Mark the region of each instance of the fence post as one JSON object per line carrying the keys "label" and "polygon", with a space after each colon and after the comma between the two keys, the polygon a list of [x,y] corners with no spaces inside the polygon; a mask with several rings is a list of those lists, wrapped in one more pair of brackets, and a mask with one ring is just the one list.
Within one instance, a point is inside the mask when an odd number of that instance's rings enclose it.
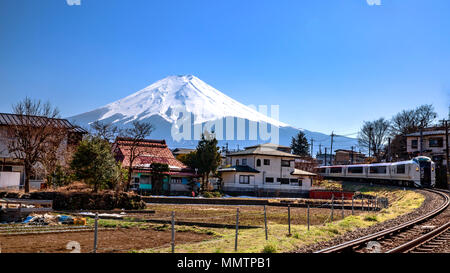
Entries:
{"label": "fence post", "polygon": [[289,235],[291,235],[291,225],[290,210],[290,205],[288,205],[288,221],[289,231]]}
{"label": "fence post", "polygon": [[352,215],[354,215],[354,197],[352,194]]}
{"label": "fence post", "polygon": [[331,221],[333,221],[333,218],[334,214],[333,216],[334,212],[334,194],[332,194],[332,198],[331,211]]}
{"label": "fence post", "polygon": [[344,217],[344,196],[342,192],[342,205],[341,203],[342,207],[341,205],[342,211],[342,220]]}
{"label": "fence post", "polygon": [[267,223],[266,207],[266,205],[264,205],[264,215],[265,231],[265,235],[266,241],[268,240],[268,236]]}
{"label": "fence post", "polygon": [[171,227],[172,229],[171,231],[172,235],[171,233],[172,237],[171,235],[172,243],[171,241],[172,249],[172,253],[176,252],[175,251],[175,227],[174,229],[175,224],[175,220],[174,215],[175,217],[175,213],[176,212],[172,211]]}
{"label": "fence post", "polygon": [[308,202],[307,209],[307,220],[308,232],[310,229],[310,206]]}
{"label": "fence post", "polygon": [[98,235],[98,212],[96,212],[95,215],[94,232],[94,246],[93,253],[96,253],[97,251]]}
{"label": "fence post", "polygon": [[237,251],[238,241],[238,237],[239,221],[239,208],[237,208],[236,217],[236,228],[235,243],[235,251]]}

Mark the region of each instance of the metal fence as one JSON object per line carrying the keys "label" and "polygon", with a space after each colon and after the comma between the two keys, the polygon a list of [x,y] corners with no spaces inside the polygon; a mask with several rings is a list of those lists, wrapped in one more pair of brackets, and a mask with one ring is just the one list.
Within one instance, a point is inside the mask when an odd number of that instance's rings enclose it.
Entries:
{"label": "metal fence", "polygon": [[[308,232],[312,224],[311,220],[314,215],[310,214],[312,209],[323,209],[328,211],[323,215],[328,215],[325,219],[319,223],[315,222],[316,225],[323,225],[346,217],[345,214],[350,215],[355,215],[355,211],[367,212],[380,210],[387,207],[389,202],[386,198],[363,195],[356,195],[351,201],[332,197],[332,199],[319,204],[314,202],[307,202],[301,206],[296,206],[293,204],[287,204],[283,207],[261,206],[250,206],[262,208],[254,211],[245,211],[243,206],[237,207],[235,212],[228,212],[220,215],[208,216],[188,217],[181,215],[177,215],[175,211],[171,212],[170,216],[146,219],[137,219],[118,220],[125,222],[147,223],[154,224],[163,224],[165,232],[170,230],[170,243],[160,245],[156,248],[170,247],[172,253],[176,252],[177,227],[185,226],[214,227],[219,227],[231,229],[235,229],[234,249],[238,252],[239,244],[240,229],[257,228],[264,229],[265,240],[269,240],[269,221],[272,215],[269,208],[277,208],[277,214],[281,210],[286,220],[287,232],[288,237],[292,235],[291,223],[293,219],[297,220],[297,225],[299,217],[298,211],[291,211],[301,207],[303,215],[301,219],[306,219],[301,224],[306,226]],[[65,248],[75,253],[82,251],[95,253],[100,252],[125,252],[130,251],[130,247],[113,247],[101,246],[102,242],[99,234],[106,231],[116,230],[116,228],[111,228],[104,224],[99,223],[101,214],[97,213],[84,216],[86,217],[93,217],[93,223],[89,225],[72,226],[70,225],[48,226],[38,224],[34,225],[0,225],[0,245],[2,241],[2,236],[12,236],[45,235],[59,233],[86,232],[92,235],[91,243],[84,242],[83,250],[80,242],[74,240],[69,241]],[[246,225],[242,224],[242,220],[250,216],[258,216],[258,220],[250,225]],[[69,214],[78,215],[77,212],[64,212]]]}

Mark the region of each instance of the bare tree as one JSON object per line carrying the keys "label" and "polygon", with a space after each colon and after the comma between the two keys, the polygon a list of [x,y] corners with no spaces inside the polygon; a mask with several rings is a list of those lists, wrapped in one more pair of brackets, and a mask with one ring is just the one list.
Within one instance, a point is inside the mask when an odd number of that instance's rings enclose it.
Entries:
{"label": "bare tree", "polygon": [[374,156],[378,157],[383,146],[386,143],[389,131],[390,125],[389,121],[383,118],[374,121],[368,122],[364,122],[363,126],[361,130],[358,134],[358,142],[361,147],[364,147],[372,151]]}
{"label": "bare tree", "polygon": [[420,128],[425,128],[431,126],[436,118],[438,114],[434,111],[434,107],[431,105],[423,105],[411,110],[404,110],[392,117],[391,122],[390,133],[392,138],[391,149],[391,153],[394,158],[398,160],[408,158],[406,138],[406,135],[412,133],[416,132],[420,130]]}
{"label": "bare tree", "polygon": [[150,135],[153,130],[153,126],[149,123],[134,121],[133,120],[132,127],[122,130],[120,134],[122,139],[128,141],[127,145],[124,145],[123,148],[126,152],[126,156],[128,157],[128,175],[126,185],[124,185],[124,190],[128,192],[131,182],[132,176],[133,164],[137,158],[143,155],[143,150],[139,149],[141,140],[145,139],[146,137]]}
{"label": "bare tree", "polygon": [[431,126],[436,118],[437,118],[437,114],[434,110],[434,107],[431,105],[422,105],[415,109],[415,117],[416,115],[417,122],[421,128],[425,128]]}
{"label": "bare tree", "polygon": [[410,133],[416,132],[421,128],[428,127],[432,125],[438,114],[434,111],[434,107],[431,105],[422,105],[413,110],[404,110],[392,117],[391,122],[391,127],[390,129],[392,136],[409,134]]}
{"label": "bare tree", "polygon": [[59,112],[57,108],[53,108],[49,102],[43,104],[40,100],[34,101],[27,97],[22,101],[13,106],[13,112],[17,115],[14,124],[8,128],[9,139],[8,146],[9,153],[13,154],[17,158],[23,160],[25,172],[25,182],[24,189],[27,194],[29,191],[29,186],[30,176],[33,171],[33,167],[41,160],[43,156],[48,150],[53,148],[58,142],[59,134],[65,135],[67,129],[63,126],[55,119],[59,117]]}
{"label": "bare tree", "polygon": [[[53,184],[52,176],[56,171],[58,167],[64,167],[69,162],[71,153],[67,148],[67,143],[64,145],[62,145],[65,138],[67,134],[62,132],[63,131],[58,130],[48,137],[48,139],[44,145],[45,147],[40,154],[38,161],[42,164],[45,178],[47,185]],[[62,130],[66,131],[65,129]]]}
{"label": "bare tree", "polygon": [[90,125],[92,129],[92,133],[93,135],[105,140],[109,142],[111,140],[115,138],[120,132],[119,128],[116,126],[112,125],[112,123],[103,123],[99,121],[96,121],[90,124]]}

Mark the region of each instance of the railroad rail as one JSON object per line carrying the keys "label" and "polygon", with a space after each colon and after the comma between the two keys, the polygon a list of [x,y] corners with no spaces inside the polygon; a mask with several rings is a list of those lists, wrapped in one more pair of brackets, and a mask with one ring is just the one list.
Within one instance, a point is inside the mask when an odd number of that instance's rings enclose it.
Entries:
{"label": "railroad rail", "polygon": [[438,247],[442,246],[446,242],[450,240],[450,222],[439,227],[434,229],[430,232],[422,236],[402,245],[390,250],[386,251],[386,253],[406,253],[410,252],[419,253],[426,253],[432,251]]}
{"label": "railroad rail", "polygon": [[[384,237],[390,236],[412,227],[415,225],[433,217],[439,214],[449,207],[450,203],[450,199],[447,191],[441,190],[436,190],[426,189],[424,190],[438,194],[444,198],[444,202],[437,208],[432,211],[425,214],[415,219],[406,222],[391,228],[386,229],[378,232],[361,237],[357,239],[345,242],[341,244],[320,250],[314,253],[330,253],[351,251],[355,248],[359,247],[368,243],[372,241],[376,241]],[[427,239],[425,234],[424,236],[417,238],[415,244],[411,242],[404,244],[402,248],[398,247],[398,251],[407,251],[414,248],[418,245],[434,238],[439,235],[434,236],[430,235]],[[390,250],[394,251],[395,249]],[[409,243],[407,247],[406,245]]]}

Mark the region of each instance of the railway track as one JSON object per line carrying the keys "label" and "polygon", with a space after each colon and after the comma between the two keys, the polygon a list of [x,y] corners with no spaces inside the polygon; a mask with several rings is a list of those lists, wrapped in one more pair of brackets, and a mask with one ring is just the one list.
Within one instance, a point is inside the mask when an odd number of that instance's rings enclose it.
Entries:
{"label": "railway track", "polygon": [[426,190],[442,197],[443,201],[437,208],[417,218],[393,227],[349,241],[314,252],[317,253],[355,252],[384,252],[388,253],[401,252],[422,252],[439,247],[439,243],[444,244],[449,228],[448,226],[450,217],[450,211],[449,207],[450,203],[449,192],[441,190]]}

